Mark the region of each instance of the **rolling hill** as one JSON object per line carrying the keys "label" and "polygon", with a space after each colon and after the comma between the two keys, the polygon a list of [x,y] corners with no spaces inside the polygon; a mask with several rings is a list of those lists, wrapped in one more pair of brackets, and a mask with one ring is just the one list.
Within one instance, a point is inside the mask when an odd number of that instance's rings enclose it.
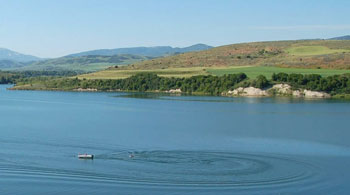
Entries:
{"label": "rolling hill", "polygon": [[[104,79],[102,78],[111,79],[125,78],[140,72],[153,72],[162,76],[171,77],[187,77],[197,75],[210,74],[221,75],[231,73],[236,73],[242,71],[247,71],[252,72],[253,77],[259,74],[266,74],[268,76],[277,71],[281,72],[296,73],[318,73],[324,75],[331,74],[348,73],[350,70],[350,41],[346,40],[299,40],[297,41],[283,41],[261,42],[235,44],[218,47],[203,51],[186,53],[167,57],[151,59],[136,63],[116,69],[112,68],[102,71],[80,76],[80,78],[95,79],[95,78]],[[258,67],[266,67],[264,70]]]}
{"label": "rolling hill", "polygon": [[39,58],[31,55],[27,55],[16,52],[8,49],[2,48],[0,48],[0,61],[5,60],[17,62],[26,62],[37,61],[41,59]]}
{"label": "rolling hill", "polygon": [[67,56],[74,57],[79,56],[98,55],[109,56],[123,54],[128,54],[145,56],[156,57],[166,56],[171,55],[188,52],[206,50],[211,48],[213,47],[203,44],[198,44],[187,47],[181,48],[175,48],[168,46],[146,47],[121,48],[113,49],[104,49],[88,51],[69,55]]}
{"label": "rolling hill", "polygon": [[73,54],[63,57],[44,60],[33,56],[25,55],[5,49],[0,50],[0,69],[3,70],[70,70],[82,72],[88,72],[102,70],[112,66],[130,64],[158,57],[167,56],[194,51],[199,51],[208,49],[213,47],[202,44],[197,44],[189,47],[181,48],[174,48],[169,46],[151,47],[137,47],[133,48],[107,49],[97,50]]}
{"label": "rolling hill", "polygon": [[328,40],[350,40],[350,35],[345,36],[337,37],[335,37]]}
{"label": "rolling hill", "polygon": [[21,68],[27,65],[29,64],[24,62],[19,62],[11,60],[0,60],[0,70],[13,69]]}
{"label": "rolling hill", "polygon": [[137,55],[123,54],[119,54],[121,55],[106,56],[92,55],[86,56],[68,57],[64,57],[52,59],[45,60],[34,62],[26,66],[20,68],[17,70],[67,70],[89,72],[104,69],[111,66],[122,65],[133,63],[143,60],[152,59],[149,57],[141,56]]}
{"label": "rolling hill", "polygon": [[[87,55],[88,53],[73,54],[69,56],[64,57],[33,62],[17,62],[10,60],[6,60],[0,61],[0,69],[37,70],[73,70],[89,72],[103,70],[109,68],[101,73],[96,73],[99,77],[104,78],[103,74],[109,74],[108,78],[113,78],[114,73],[119,74],[123,71],[127,71],[127,74],[120,74],[124,77],[132,75],[135,71],[139,72],[144,70],[151,71],[153,70],[163,72],[166,70],[167,75],[178,75],[187,74],[191,75],[204,74],[209,74],[209,69],[229,69],[233,67],[258,66],[283,67],[292,68],[329,69],[350,69],[350,40],[299,40],[295,41],[281,41],[259,42],[235,44],[207,49],[203,49],[210,46],[200,44],[184,48],[161,47],[147,48],[128,48],[112,50],[102,50],[92,51],[92,53],[96,52],[100,55]],[[167,56],[157,58],[131,54],[124,54],[110,55],[114,52],[123,52],[156,55],[163,54]],[[180,52],[176,55],[170,55],[169,51],[174,52]],[[124,65],[117,68],[112,67],[117,65]],[[174,74],[175,70],[178,74]]]}
{"label": "rolling hill", "polygon": [[128,69],[158,69],[175,68],[198,67],[218,67],[241,66],[274,66],[287,67],[310,68],[325,68],[350,69],[350,41],[326,40],[305,40],[303,41],[284,41],[262,42],[246,43],[229,45],[218,47],[203,51],[186,53],[167,57],[154,59],[133,64],[124,68]]}

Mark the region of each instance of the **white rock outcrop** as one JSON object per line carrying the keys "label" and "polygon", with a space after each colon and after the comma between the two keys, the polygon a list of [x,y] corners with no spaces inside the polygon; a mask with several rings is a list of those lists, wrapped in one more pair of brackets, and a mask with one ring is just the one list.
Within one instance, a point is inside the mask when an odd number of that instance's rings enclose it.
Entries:
{"label": "white rock outcrop", "polygon": [[179,88],[177,89],[171,89],[167,91],[164,92],[168,93],[182,93],[181,89]]}
{"label": "white rock outcrop", "polygon": [[252,87],[244,88],[240,87],[232,91],[228,91],[227,94],[227,95],[242,96],[257,96],[255,97],[262,96],[268,96],[269,94],[268,95],[267,91],[257,88]]}
{"label": "white rock outcrop", "polygon": [[296,97],[315,98],[330,98],[331,96],[330,94],[323,92],[314,91],[308,90],[299,90],[301,89],[296,90],[292,90],[291,86],[287,84],[276,84],[270,89],[268,90],[274,90],[276,94],[283,95],[293,95],[291,96]]}
{"label": "white rock outcrop", "polygon": [[286,84],[275,84],[277,85],[272,85],[274,86],[270,89],[268,90],[272,90],[271,89],[275,91],[277,94],[288,95],[293,93],[293,92],[290,85]]}
{"label": "white rock outcrop", "polygon": [[226,93],[222,93],[222,95],[235,96],[252,96],[256,97],[271,96],[275,95],[280,96],[291,96],[295,97],[316,98],[330,98],[331,96],[330,94],[323,92],[313,91],[300,89],[296,90],[292,90],[291,86],[287,84],[276,84],[271,87],[271,88],[264,90],[258,88],[250,87],[245,88],[241,87],[238,88],[234,90],[231,90]]}
{"label": "white rock outcrop", "polygon": [[304,96],[303,92],[302,92],[299,90],[295,90],[292,92],[292,96],[297,97],[303,97]]}
{"label": "white rock outcrop", "polygon": [[79,89],[74,89],[74,91],[85,92],[95,92],[99,90],[92,88],[77,88]]}
{"label": "white rock outcrop", "polygon": [[331,96],[330,94],[323,92],[312,91],[308,90],[304,90],[303,93],[304,93],[304,97],[307,98],[330,98]]}

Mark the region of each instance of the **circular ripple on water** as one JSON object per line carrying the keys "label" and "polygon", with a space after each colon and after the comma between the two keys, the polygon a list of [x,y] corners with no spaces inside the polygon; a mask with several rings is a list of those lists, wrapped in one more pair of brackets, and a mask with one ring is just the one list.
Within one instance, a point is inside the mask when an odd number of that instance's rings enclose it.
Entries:
{"label": "circular ripple on water", "polygon": [[277,184],[296,182],[307,179],[313,176],[315,172],[315,167],[299,160],[270,155],[261,155],[219,152],[197,151],[145,151],[143,152],[134,152],[134,157],[131,158],[124,152],[113,154],[97,156],[97,159],[112,160],[118,161],[118,167],[114,169],[115,177],[120,181],[147,184],[186,185],[229,186],[258,185]]}

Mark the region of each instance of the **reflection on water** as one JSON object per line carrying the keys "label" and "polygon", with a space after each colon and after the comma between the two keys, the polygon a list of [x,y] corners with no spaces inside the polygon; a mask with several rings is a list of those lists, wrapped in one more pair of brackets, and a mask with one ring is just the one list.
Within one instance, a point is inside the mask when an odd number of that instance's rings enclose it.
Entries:
{"label": "reflection on water", "polygon": [[[337,194],[349,194],[350,190],[346,182],[350,179],[350,149],[348,125],[350,114],[350,105],[348,101],[326,100],[310,100],[287,98],[243,98],[175,95],[169,94],[141,93],[94,93],[27,91],[6,91],[3,85],[0,89],[0,146],[0,180],[1,194],[76,194],[80,193],[91,194],[166,194],[292,194],[323,194],[328,191]],[[76,157],[78,153],[90,153],[95,155],[95,160],[80,160]]]}
{"label": "reflection on water", "polygon": [[307,99],[303,98],[283,97],[276,97],[272,98],[266,97],[233,97],[211,96],[204,96],[198,95],[180,94],[158,93],[140,93],[135,92],[133,93],[121,93],[114,96],[114,97],[119,98],[130,98],[147,99],[162,100],[185,101],[213,102],[220,102],[253,103],[306,103],[304,102],[311,103],[339,103],[343,102],[344,103],[349,103],[350,101],[345,99],[344,100],[324,99]]}

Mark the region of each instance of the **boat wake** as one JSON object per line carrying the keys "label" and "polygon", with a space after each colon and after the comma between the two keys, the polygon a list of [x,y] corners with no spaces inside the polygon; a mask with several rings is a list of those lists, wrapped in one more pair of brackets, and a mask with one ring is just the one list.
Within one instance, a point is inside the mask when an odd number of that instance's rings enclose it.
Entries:
{"label": "boat wake", "polygon": [[145,151],[133,152],[133,157],[130,159],[130,153],[125,151],[108,154],[96,155],[95,160],[98,164],[92,164],[97,167],[94,171],[81,169],[78,170],[47,168],[6,163],[0,163],[0,170],[1,174],[34,177],[44,177],[50,179],[64,179],[83,181],[123,183],[136,184],[196,186],[220,187],[221,186],[231,187],[238,186],[252,186],[286,184],[307,180],[315,176],[316,171],[316,167],[304,162],[279,156],[268,155],[246,154],[221,152],[203,151]]}

